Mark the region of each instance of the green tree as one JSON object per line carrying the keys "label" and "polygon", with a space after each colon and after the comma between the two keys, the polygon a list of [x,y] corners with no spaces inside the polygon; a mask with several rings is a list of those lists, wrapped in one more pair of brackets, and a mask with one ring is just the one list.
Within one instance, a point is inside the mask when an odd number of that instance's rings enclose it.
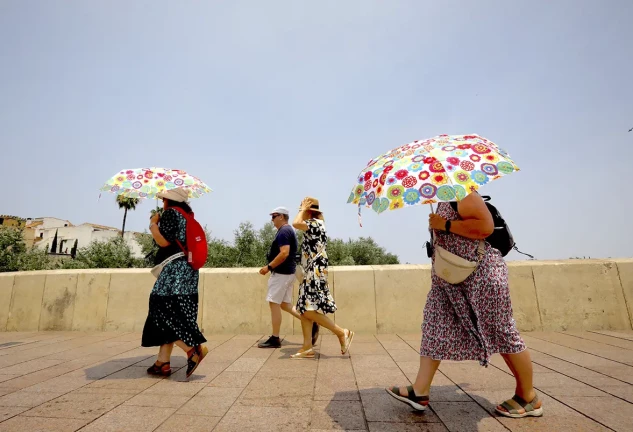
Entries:
{"label": "green tree", "polygon": [[139,202],[139,199],[126,197],[122,195],[117,195],[116,199],[119,209],[124,209],[124,214],[122,228],[121,237],[123,237],[125,232],[125,228],[127,215],[128,210],[135,210]]}
{"label": "green tree", "polygon": [[52,260],[50,256],[45,249],[38,248],[34,247],[26,251],[18,256],[18,266],[20,271],[26,271],[49,270],[60,268],[59,262]]}
{"label": "green tree", "polygon": [[135,237],[141,248],[141,251],[145,259],[150,260],[153,264],[153,255],[158,251],[159,247],[154,240],[152,234],[145,231],[142,233],[137,233]]}
{"label": "green tree", "polygon": [[234,232],[234,246],[236,250],[236,258],[235,267],[257,267],[262,265],[265,260],[265,257],[258,256],[262,248],[258,243],[258,236],[251,222],[242,222]]}
{"label": "green tree", "polygon": [[257,233],[257,249],[256,256],[259,260],[257,262],[257,266],[263,266],[267,264],[267,256],[270,250],[270,247],[275,238],[277,234],[277,230],[272,222],[267,222]]}
{"label": "green tree", "polygon": [[399,262],[397,256],[386,252],[384,248],[379,246],[371,237],[366,238],[362,237],[354,240],[349,239],[345,247],[346,252],[345,257],[350,256],[354,261],[354,265],[377,265],[398,264]]}
{"label": "green tree", "polygon": [[205,267],[220,268],[226,268],[237,267],[238,257],[237,249],[228,242],[224,240],[215,238],[211,238],[208,242],[208,258]]}
{"label": "green tree", "polygon": [[145,263],[141,260],[134,258],[130,248],[122,238],[118,237],[102,241],[93,241],[87,246],[78,250],[75,260],[70,259],[64,260],[62,264],[62,268],[122,268],[145,267]]}
{"label": "green tree", "polygon": [[38,248],[27,249],[23,239],[23,233],[21,228],[5,227],[0,227],[0,272],[43,270],[56,268],[55,262],[51,260],[47,252],[48,246],[44,249]]}
{"label": "green tree", "polygon": [[17,228],[11,227],[0,226],[0,272],[19,271],[19,258],[26,250],[22,235],[22,230]]}

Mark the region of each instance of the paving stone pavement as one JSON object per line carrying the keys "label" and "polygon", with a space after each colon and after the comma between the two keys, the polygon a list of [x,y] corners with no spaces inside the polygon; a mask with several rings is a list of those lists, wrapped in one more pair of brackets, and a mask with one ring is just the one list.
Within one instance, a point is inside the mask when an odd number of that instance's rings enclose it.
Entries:
{"label": "paving stone pavement", "polygon": [[332,334],[321,336],[317,347],[319,354],[316,360],[294,360],[289,357],[300,347],[300,336],[286,336],[281,349],[257,349],[256,344],[265,335],[207,335],[210,352],[191,379],[185,380],[185,355],[176,348],[171,362],[175,373],[169,378],[150,377],[145,370],[155,359],[156,349],[139,347],[140,333],[31,332],[27,333],[0,333],[0,431],[135,431],[319,431],[338,430],[384,432],[391,431],[598,431],[603,430],[630,431],[633,427],[633,332],[597,332],[527,333],[523,335],[533,355],[536,387],[544,402],[545,415],[541,418],[509,419],[494,414],[494,405],[513,395],[514,382],[500,356],[494,356],[488,369],[480,367],[477,362],[443,362],[432,387],[430,408],[424,413],[418,413],[391,398],[383,388],[390,385],[406,385],[417,373],[420,334],[357,335],[348,355],[341,356],[337,339]]}

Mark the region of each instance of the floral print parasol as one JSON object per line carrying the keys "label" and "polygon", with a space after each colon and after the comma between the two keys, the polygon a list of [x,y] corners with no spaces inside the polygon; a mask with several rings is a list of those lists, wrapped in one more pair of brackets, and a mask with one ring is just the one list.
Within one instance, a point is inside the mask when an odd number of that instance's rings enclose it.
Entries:
{"label": "floral print parasol", "polygon": [[211,192],[210,188],[198,178],[190,174],[183,170],[151,167],[153,168],[141,168],[122,170],[111,178],[102,186],[101,191],[107,191],[130,198],[155,198],[158,193],[168,190],[182,188],[188,191],[190,198],[197,198],[206,193]]}
{"label": "floral print parasol", "polygon": [[390,151],[370,161],[365,169],[361,171],[347,202],[360,206],[370,207],[378,213],[416,205],[461,200],[487,183],[519,170],[508,154],[491,141],[476,134],[469,135],[441,135],[424,140],[411,142]]}

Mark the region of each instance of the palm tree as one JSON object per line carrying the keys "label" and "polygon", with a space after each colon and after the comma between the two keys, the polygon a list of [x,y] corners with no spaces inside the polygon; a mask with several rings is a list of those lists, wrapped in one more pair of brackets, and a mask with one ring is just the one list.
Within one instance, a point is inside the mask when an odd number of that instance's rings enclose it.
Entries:
{"label": "palm tree", "polygon": [[116,198],[116,201],[120,209],[124,209],[124,214],[122,228],[122,238],[124,235],[125,231],[126,219],[128,210],[135,210],[136,206],[139,202],[139,199],[126,197],[122,195],[118,195]]}

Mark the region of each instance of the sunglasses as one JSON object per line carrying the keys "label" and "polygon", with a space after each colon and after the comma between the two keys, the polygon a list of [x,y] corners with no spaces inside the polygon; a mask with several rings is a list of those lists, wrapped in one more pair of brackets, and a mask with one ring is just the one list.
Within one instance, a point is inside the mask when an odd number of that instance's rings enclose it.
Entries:
{"label": "sunglasses", "polygon": [[279,216],[281,215],[279,214],[272,214],[271,216],[271,220],[273,220]]}

